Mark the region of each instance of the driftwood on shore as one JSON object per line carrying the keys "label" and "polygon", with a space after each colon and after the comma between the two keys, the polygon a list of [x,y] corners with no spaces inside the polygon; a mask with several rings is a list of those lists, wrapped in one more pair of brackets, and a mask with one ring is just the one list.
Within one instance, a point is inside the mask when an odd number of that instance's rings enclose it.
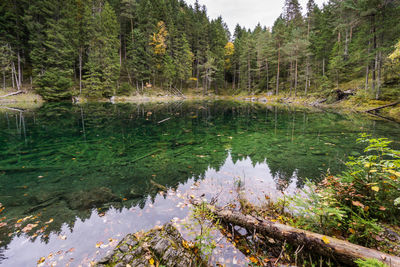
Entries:
{"label": "driftwood on shore", "polygon": [[398,101],[396,102],[382,106],[375,108],[364,111],[367,113],[371,113],[369,112],[375,111],[388,107],[394,106],[398,104],[400,104],[400,101]]}
{"label": "driftwood on shore", "polygon": [[1,96],[0,97],[1,98],[6,98],[7,97],[16,95],[21,94],[24,92],[22,91],[18,91],[16,92],[11,93]]}
{"label": "driftwood on shore", "polygon": [[[392,267],[400,266],[400,257],[395,256],[380,252],[376,250],[353,244],[346,241],[299,229],[276,222],[274,222],[248,215],[245,215],[240,212],[231,210],[227,208],[219,208],[208,204],[208,208],[220,219],[225,222],[242,227],[252,232],[256,232],[263,235],[279,240],[285,241],[294,245],[303,246],[308,250],[320,255],[331,258],[341,263],[351,266],[355,266],[354,260],[363,259],[371,258],[379,260]],[[200,205],[200,203],[193,201],[193,205]]]}

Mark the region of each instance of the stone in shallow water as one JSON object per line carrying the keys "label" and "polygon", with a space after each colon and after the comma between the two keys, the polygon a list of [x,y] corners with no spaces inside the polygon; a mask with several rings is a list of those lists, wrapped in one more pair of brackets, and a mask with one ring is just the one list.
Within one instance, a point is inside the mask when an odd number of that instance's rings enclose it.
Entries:
{"label": "stone in shallow water", "polygon": [[65,196],[66,200],[71,209],[76,210],[83,210],[95,207],[95,206],[114,201],[118,201],[120,199],[115,195],[114,195],[111,189],[104,187],[94,188],[89,191],[85,191],[73,192]]}
{"label": "stone in shallow water", "polygon": [[158,263],[165,266],[185,267],[198,266],[205,266],[194,252],[194,251],[182,245],[184,240],[178,230],[170,223],[168,223],[162,227],[153,229],[146,233],[138,240],[135,235],[129,234],[119,243],[112,253],[98,262],[96,266],[111,266],[118,267],[125,266],[128,264],[132,266],[150,266],[150,259],[153,259],[155,264]]}

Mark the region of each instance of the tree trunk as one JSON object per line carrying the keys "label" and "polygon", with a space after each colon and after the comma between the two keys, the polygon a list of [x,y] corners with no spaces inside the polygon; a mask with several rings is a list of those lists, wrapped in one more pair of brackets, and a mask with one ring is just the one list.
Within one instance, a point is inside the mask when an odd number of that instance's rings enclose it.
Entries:
{"label": "tree trunk", "polygon": [[233,73],[233,77],[232,88],[233,91],[235,89],[236,77],[236,63],[235,66]]}
{"label": "tree trunk", "polygon": [[[245,228],[251,232],[257,232],[265,236],[280,240],[285,240],[290,243],[297,246],[303,246],[308,250],[323,256],[331,258],[348,265],[356,267],[355,260],[362,258],[362,259],[373,258],[383,262],[391,266],[400,266],[400,257],[394,256],[371,249],[350,243],[346,241],[299,229],[276,222],[269,221],[264,219],[242,214],[242,213],[209,205],[208,207],[216,216],[218,218],[225,222]],[[195,205],[201,204],[193,201]]]}
{"label": "tree trunk", "polygon": [[377,83],[376,100],[378,100],[380,96],[381,79],[381,72],[382,66],[381,68],[382,62],[382,53],[383,52],[379,51],[378,56],[378,72]]}
{"label": "tree trunk", "polygon": [[309,57],[307,57],[306,66],[306,74],[305,89],[305,94],[306,96],[308,92],[309,76]]}
{"label": "tree trunk", "polygon": [[372,28],[373,34],[373,48],[375,55],[375,56],[372,73],[372,91],[375,92],[376,80],[377,59],[377,50],[376,52],[377,46],[376,28],[375,23],[375,14],[372,18],[372,20],[373,26],[372,24],[373,30]]}
{"label": "tree trunk", "polygon": [[3,71],[3,90],[6,90],[6,72],[4,68]]}
{"label": "tree trunk", "polygon": [[[12,62],[12,71],[14,76],[12,77],[14,78],[13,81],[15,80],[15,83],[17,87],[17,90],[20,91],[20,87],[19,78],[18,78],[14,62]],[[14,86],[14,81],[13,84]]]}
{"label": "tree trunk", "polygon": [[248,69],[248,90],[250,93],[251,87],[251,69],[250,60],[250,56],[248,56],[248,61],[247,59],[248,63],[247,61]]}
{"label": "tree trunk", "polygon": [[289,74],[290,86],[290,96],[292,95],[293,83],[293,62],[291,59],[290,64],[290,70]]}
{"label": "tree trunk", "polygon": [[298,60],[296,57],[295,70],[295,84],[294,91],[296,97],[297,95],[297,91],[298,75]]}
{"label": "tree trunk", "polygon": [[323,62],[323,69],[322,67],[323,71],[323,76],[325,76],[325,58],[324,56],[323,60],[322,64]]}
{"label": "tree trunk", "polygon": [[18,91],[21,87],[22,83],[22,78],[21,63],[20,53],[18,50],[17,54],[18,66]]}
{"label": "tree trunk", "polygon": [[83,61],[82,57],[83,57],[82,47],[80,47],[79,56],[79,80],[80,96],[82,93],[82,59]]}
{"label": "tree trunk", "polygon": [[14,73],[14,68],[11,67],[11,74],[12,86],[13,90],[15,88]]}
{"label": "tree trunk", "polygon": [[278,95],[279,91],[279,84],[280,68],[280,43],[278,46],[278,60],[277,75],[276,87],[276,91],[275,94]]}
{"label": "tree trunk", "polygon": [[268,59],[266,59],[266,66],[267,78],[266,76],[267,80],[267,90],[269,90],[269,68]]}

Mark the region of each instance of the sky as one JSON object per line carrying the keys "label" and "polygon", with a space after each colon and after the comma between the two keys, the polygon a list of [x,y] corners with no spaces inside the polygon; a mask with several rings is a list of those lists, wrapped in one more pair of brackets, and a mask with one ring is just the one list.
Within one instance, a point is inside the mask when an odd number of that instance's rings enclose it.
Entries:
{"label": "sky", "polygon": [[[199,0],[200,5],[206,5],[208,16],[212,19],[216,18],[221,15],[232,33],[237,23],[244,27],[253,29],[259,22],[263,26],[272,27],[273,24],[276,18],[282,13],[285,0]],[[306,4],[309,0],[299,0],[303,8],[303,13],[306,8]],[[187,4],[193,5],[196,0],[186,0]],[[314,0],[321,7],[324,0]]]}

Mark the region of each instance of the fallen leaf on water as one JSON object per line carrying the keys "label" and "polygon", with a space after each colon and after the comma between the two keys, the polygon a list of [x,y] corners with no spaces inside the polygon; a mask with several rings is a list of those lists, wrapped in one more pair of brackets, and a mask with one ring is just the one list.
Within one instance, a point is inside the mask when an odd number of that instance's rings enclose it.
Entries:
{"label": "fallen leaf on water", "polygon": [[7,225],[7,223],[2,222],[1,224],[0,222],[0,227],[3,227]]}
{"label": "fallen leaf on water", "polygon": [[22,230],[25,234],[26,233],[30,231],[38,225],[39,224],[29,224],[23,228]]}
{"label": "fallen leaf on water", "polygon": [[37,262],[37,264],[40,264],[44,262],[45,261],[45,257],[41,257]]}
{"label": "fallen leaf on water", "polygon": [[97,243],[96,244],[96,248],[98,248],[104,243],[101,241]]}
{"label": "fallen leaf on water", "polygon": [[66,240],[67,237],[64,235],[59,235],[58,238],[62,240]]}
{"label": "fallen leaf on water", "polygon": [[70,248],[67,252],[67,253],[70,252],[74,252],[75,250],[75,248]]}
{"label": "fallen leaf on water", "polygon": [[49,221],[45,222],[45,224],[49,224],[53,222],[54,220],[52,217]]}

